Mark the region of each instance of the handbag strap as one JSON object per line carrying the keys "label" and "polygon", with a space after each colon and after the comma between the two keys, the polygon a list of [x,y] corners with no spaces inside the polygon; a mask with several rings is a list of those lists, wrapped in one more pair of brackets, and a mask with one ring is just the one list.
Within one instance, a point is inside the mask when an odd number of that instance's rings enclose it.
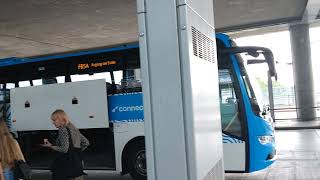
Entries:
{"label": "handbag strap", "polygon": [[71,132],[69,128],[70,127],[66,127],[66,130],[67,128],[69,139],[68,137],[69,141],[69,150],[70,150],[74,149],[73,140],[72,139]]}

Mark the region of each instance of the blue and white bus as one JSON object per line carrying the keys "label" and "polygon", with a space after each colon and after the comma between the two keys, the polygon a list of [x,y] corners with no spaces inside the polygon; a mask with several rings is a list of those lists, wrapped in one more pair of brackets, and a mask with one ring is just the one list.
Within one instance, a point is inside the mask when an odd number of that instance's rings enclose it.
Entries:
{"label": "blue and white bus", "polygon": [[[230,172],[252,172],[266,168],[274,162],[276,153],[273,121],[267,106],[258,99],[252,86],[246,70],[245,62],[240,55],[243,53],[255,59],[246,60],[248,64],[265,63],[268,65],[270,75],[276,77],[277,76],[272,53],[269,49],[261,47],[239,47],[225,34],[216,34],[218,54],[219,84],[220,94],[220,104],[223,138],[225,171]],[[256,59],[260,54],[264,59]]]}
{"label": "blue and white bus", "polygon": [[[16,134],[27,160],[34,169],[47,169],[49,163],[55,155],[39,145],[45,137],[52,141],[57,134],[50,121],[50,115],[53,110],[62,108],[68,113],[72,121],[91,142],[90,147],[84,152],[85,164],[85,169],[102,169],[123,174],[129,173],[136,180],[146,179],[146,162],[144,138],[144,123],[141,80],[140,73],[139,48],[137,44],[128,44],[115,47],[101,49],[25,58],[9,58],[0,60],[0,110],[4,118]],[[222,128],[223,134],[225,169],[229,172],[251,172],[265,168],[273,162],[275,153],[274,132],[267,110],[258,105],[252,88],[239,53],[260,54],[265,54],[263,61],[267,61],[269,65],[273,62],[272,53],[263,48],[249,47],[243,49],[232,46],[232,42],[226,35],[218,34],[217,38]]]}

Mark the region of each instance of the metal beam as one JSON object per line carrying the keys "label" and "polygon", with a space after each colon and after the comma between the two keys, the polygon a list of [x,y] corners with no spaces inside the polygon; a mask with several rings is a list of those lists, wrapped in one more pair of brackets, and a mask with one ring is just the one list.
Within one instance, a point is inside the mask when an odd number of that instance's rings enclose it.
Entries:
{"label": "metal beam", "polygon": [[278,25],[286,24],[286,25],[290,23],[296,23],[301,21],[301,17],[299,16],[295,17],[285,18],[271,20],[258,22],[246,24],[239,25],[237,26],[233,26],[221,28],[217,28],[216,31],[217,32],[222,32],[226,33],[230,32],[241,31],[256,28],[261,28],[273,26]]}
{"label": "metal beam", "polygon": [[247,30],[243,30],[235,32],[229,32],[228,35],[232,37],[234,39],[243,37],[259,35],[270,33],[285,31],[287,31],[289,27],[288,26],[287,24],[280,24],[282,25],[277,25],[268,27],[260,28],[256,28]]}
{"label": "metal beam", "polygon": [[[250,36],[259,35],[263,34],[279,32],[284,31],[288,31],[289,29],[289,25],[285,23],[282,24],[274,25],[266,27],[261,27],[249,29],[234,31],[228,32],[228,35],[232,37],[233,38],[238,38]],[[319,27],[320,25],[320,17],[318,17],[317,20],[313,21],[309,24],[310,28]],[[296,24],[301,24],[301,23],[300,19],[299,21],[293,21],[290,23],[291,25]]]}
{"label": "metal beam", "polygon": [[320,7],[320,1],[318,0],[308,0],[308,2],[305,9],[302,19],[303,22],[308,22],[308,23],[315,20],[319,15]]}

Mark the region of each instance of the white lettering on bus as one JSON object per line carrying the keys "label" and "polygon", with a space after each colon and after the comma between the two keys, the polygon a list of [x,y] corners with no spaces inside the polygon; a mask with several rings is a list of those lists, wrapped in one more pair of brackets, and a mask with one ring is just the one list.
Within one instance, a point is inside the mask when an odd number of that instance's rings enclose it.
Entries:
{"label": "white lettering on bus", "polygon": [[126,112],[139,111],[143,111],[143,106],[116,106],[112,111],[112,112],[116,112],[118,110],[120,112]]}

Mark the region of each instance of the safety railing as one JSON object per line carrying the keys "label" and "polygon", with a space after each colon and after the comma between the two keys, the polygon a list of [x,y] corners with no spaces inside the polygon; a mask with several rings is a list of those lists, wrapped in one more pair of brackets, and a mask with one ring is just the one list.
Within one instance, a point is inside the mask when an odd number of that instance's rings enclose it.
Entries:
{"label": "safety railing", "polygon": [[[298,107],[292,106],[288,106],[284,107],[277,107],[273,109],[269,109],[274,112],[274,121],[281,121],[290,120],[292,121],[297,120],[295,121],[302,120],[320,120],[320,106],[306,107],[296,108]],[[310,114],[313,110],[315,112],[314,117],[307,117],[307,119],[299,118],[298,116],[298,112],[296,112],[301,110],[304,111],[310,111]]]}

